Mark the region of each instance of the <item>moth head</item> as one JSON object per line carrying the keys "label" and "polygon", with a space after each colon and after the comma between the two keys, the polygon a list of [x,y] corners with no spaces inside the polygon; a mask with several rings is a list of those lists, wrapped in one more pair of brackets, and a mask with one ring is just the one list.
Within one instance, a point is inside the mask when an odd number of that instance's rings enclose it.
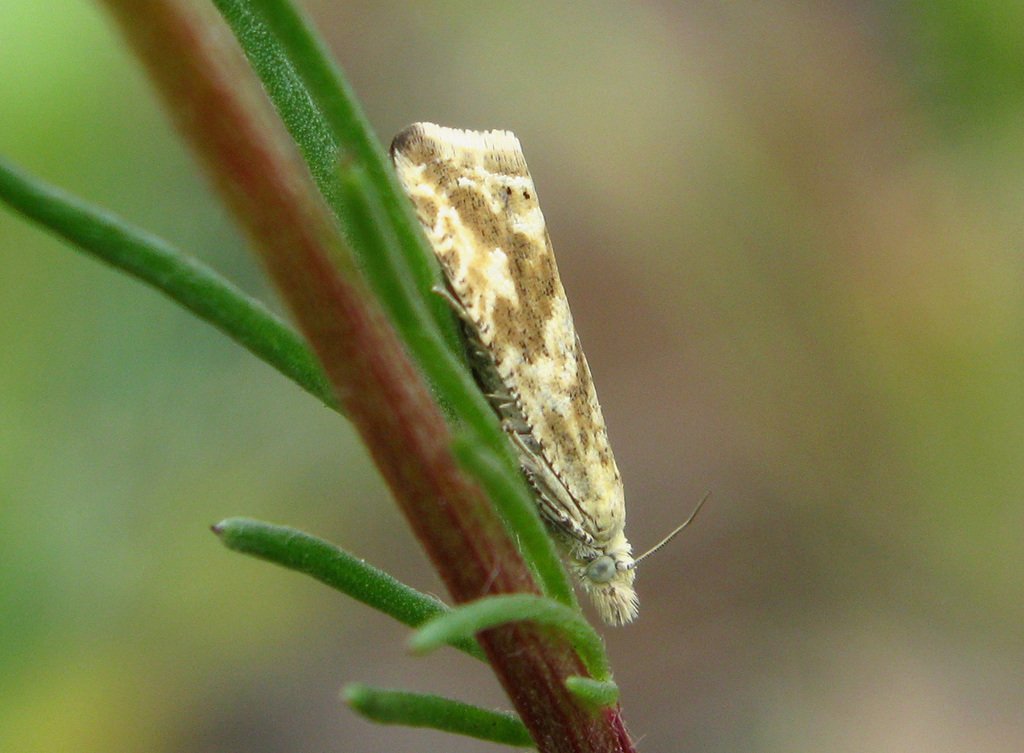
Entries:
{"label": "moth head", "polygon": [[631,567],[632,559],[628,554],[623,554],[618,557],[608,554],[600,554],[588,562],[582,563],[579,572],[581,584],[590,597],[602,621],[612,625],[622,625],[635,619],[638,613],[638,598],[633,585],[635,570]]}
{"label": "moth head", "polygon": [[599,555],[592,560],[586,566],[583,574],[586,579],[596,584],[601,584],[610,582],[615,576],[617,572],[616,563],[615,559],[609,555]]}
{"label": "moth head", "polygon": [[633,560],[629,553],[628,546],[623,536],[621,548],[604,550],[579,557],[575,562],[575,570],[581,584],[591,599],[599,615],[604,622],[613,625],[622,625],[635,619],[638,613],[638,598],[633,586],[635,571],[632,566]]}

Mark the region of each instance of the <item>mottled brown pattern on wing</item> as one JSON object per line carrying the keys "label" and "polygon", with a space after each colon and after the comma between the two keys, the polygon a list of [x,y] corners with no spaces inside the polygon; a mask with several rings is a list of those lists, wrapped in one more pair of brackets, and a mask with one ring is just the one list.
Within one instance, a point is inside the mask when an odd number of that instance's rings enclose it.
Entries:
{"label": "mottled brown pattern on wing", "polygon": [[415,198],[414,203],[419,221],[426,227],[433,227],[437,222],[439,208],[436,200],[423,196]]}

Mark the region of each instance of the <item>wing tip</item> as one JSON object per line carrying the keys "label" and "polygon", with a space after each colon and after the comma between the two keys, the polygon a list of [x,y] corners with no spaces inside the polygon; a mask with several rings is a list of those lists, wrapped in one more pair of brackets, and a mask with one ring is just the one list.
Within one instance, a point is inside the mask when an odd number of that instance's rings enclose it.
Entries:
{"label": "wing tip", "polygon": [[428,122],[416,122],[401,131],[392,140],[389,152],[393,162],[400,156],[415,163],[424,163],[438,159],[456,162],[492,162],[511,166],[525,172],[526,165],[519,140],[511,131],[501,130],[478,131],[446,127]]}

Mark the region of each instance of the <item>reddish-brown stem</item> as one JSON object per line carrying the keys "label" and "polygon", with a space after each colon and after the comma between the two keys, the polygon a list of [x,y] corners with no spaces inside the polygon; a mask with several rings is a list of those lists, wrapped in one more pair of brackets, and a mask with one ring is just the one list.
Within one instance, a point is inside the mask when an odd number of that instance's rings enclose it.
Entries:
{"label": "reddish-brown stem", "polygon": [[[118,23],[155,82],[171,114],[254,245],[304,333],[316,351],[345,410],[361,434],[415,532],[458,603],[490,594],[537,591],[528,569],[480,489],[460,472],[449,450],[450,433],[442,415],[394,331],[362,281],[334,219],[316,189],[308,171],[226,26],[205,0],[106,0]],[[633,751],[617,711],[591,715],[571,697],[563,684],[565,676],[585,673],[576,654],[560,639],[531,624],[519,623],[488,630],[479,637],[499,678],[542,751]]]}

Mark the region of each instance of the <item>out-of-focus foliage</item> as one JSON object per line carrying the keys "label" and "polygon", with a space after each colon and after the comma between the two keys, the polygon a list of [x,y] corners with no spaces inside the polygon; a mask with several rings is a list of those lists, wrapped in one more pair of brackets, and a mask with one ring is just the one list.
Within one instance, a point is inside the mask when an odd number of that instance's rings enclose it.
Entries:
{"label": "out-of-focus foliage", "polygon": [[[707,488],[714,493],[698,524],[641,568],[639,623],[606,634],[630,728],[649,750],[1017,751],[1024,736],[1024,588],[1024,266],[1020,216],[1024,189],[1024,12],[1015,3],[830,4],[309,3],[384,140],[412,120],[516,131],[526,149],[626,483],[630,539],[641,549],[683,518]],[[280,377],[154,293],[115,275],[0,210],[0,751],[422,750],[426,733],[376,728],[341,708],[336,690],[349,681],[394,685],[502,705],[487,671],[454,655],[409,659],[402,630],[312,583],[223,551],[205,527],[230,514],[257,516],[315,531],[424,589],[439,589],[347,425]],[[159,112],[141,74],[92,4],[79,0],[8,0],[0,10],[0,153],[174,241],[275,305],[273,296]],[[482,743],[443,741],[448,750],[482,750]]]}

